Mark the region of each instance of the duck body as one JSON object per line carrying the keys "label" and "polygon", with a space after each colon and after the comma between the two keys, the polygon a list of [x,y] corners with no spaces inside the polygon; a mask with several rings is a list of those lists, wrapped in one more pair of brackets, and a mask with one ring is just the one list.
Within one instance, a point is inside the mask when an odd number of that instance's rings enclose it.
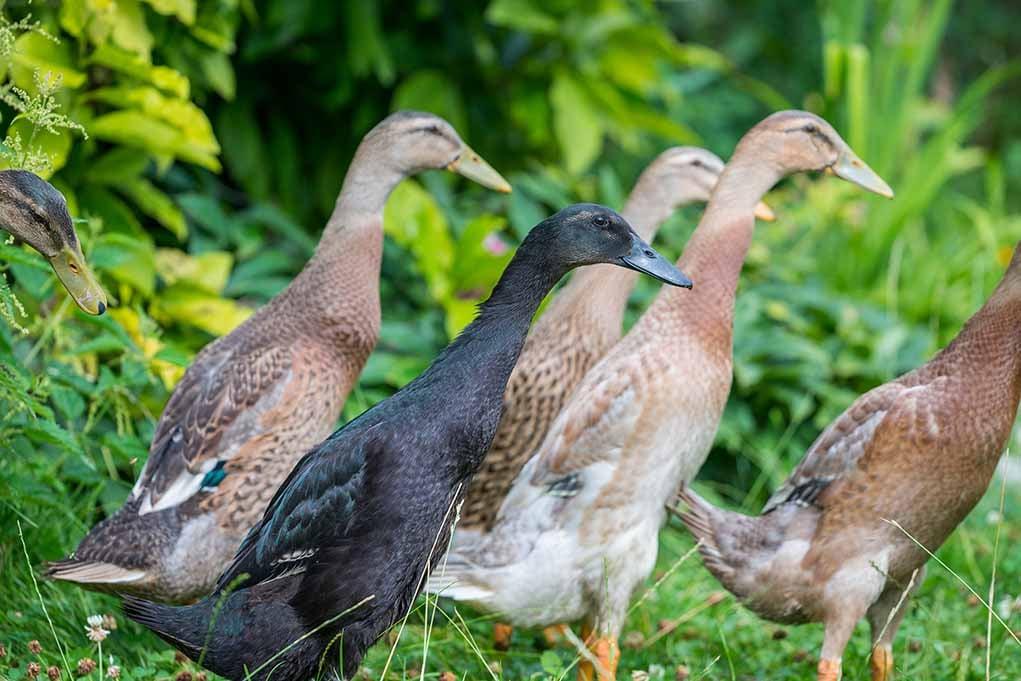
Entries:
{"label": "duck body", "polygon": [[[200,351],[169,399],[157,426],[147,462],[126,504],[114,515],[95,526],[68,559],[49,564],[48,576],[95,589],[129,593],[172,602],[185,602],[209,593],[248,530],[258,521],[276,489],[300,457],[332,432],[344,402],[376,342],[380,325],[379,274],[383,242],[382,211],[390,192],[405,176],[432,167],[451,167],[467,154],[475,158],[464,162],[493,187],[499,184],[485,173],[500,177],[466,147],[448,123],[430,114],[402,111],[385,119],[366,135],[352,162],[334,212],[312,259],[290,285],[233,331]],[[163,539],[153,546],[154,535]]]}
{"label": "duck body", "polygon": [[984,495],[1010,435],[1021,396],[1021,250],[1016,250],[1008,272],[986,305],[971,318],[954,341],[923,366],[861,396],[819,436],[797,468],[766,505],[761,516],[751,517],[715,508],[689,489],[681,494],[689,509],[681,516],[698,539],[706,567],[747,606],[762,617],[781,622],[824,622],[826,629],[818,678],[829,680],[840,677],[840,658],[858,619],[868,618],[873,634],[872,674],[877,681],[892,678],[892,642],[912,591],[920,585],[928,555],[916,542],[935,552]]}
{"label": "duck body", "polygon": [[754,229],[755,209],[762,196],[785,175],[800,170],[829,168],[853,161],[868,170],[825,121],[805,112],[782,112],[769,117],[744,136],[714,189],[708,206],[677,265],[692,274],[697,284],[688,295],[664,288],[632,329],[588,372],[554,422],[540,448],[514,482],[491,531],[477,541],[456,542],[442,568],[430,581],[429,590],[497,612],[512,623],[536,625],[583,619],[583,633],[601,669],[582,661],[578,679],[614,679],[619,655],[617,644],[632,596],[653,569],[666,507],[683,481],[691,480],[708,455],[728,396],[732,375],[732,331],[736,286]]}
{"label": "duck body", "polygon": [[[504,388],[523,344],[533,313],[556,281],[573,265],[616,261],[636,249],[648,259],[655,255],[615,213],[599,206],[583,205],[567,209],[536,227],[526,239],[477,317],[425,372],[396,394],[355,419],[305,456],[276,493],[259,524],[249,534],[212,595],[194,605],[174,608],[128,598],[124,612],[214,671],[231,679],[245,678],[245,669],[256,678],[306,679],[324,668],[337,668],[346,678],[355,673],[366,648],[408,612],[432,565],[444,552],[457,502],[491,442],[499,421]],[[660,258],[653,265],[670,280],[685,283],[680,274]],[[213,625],[211,642],[204,645],[215,603],[232,587]],[[274,653],[300,638],[300,643],[269,662]]]}
{"label": "duck body", "polygon": [[[621,337],[621,328],[628,297],[638,275],[634,272],[604,264],[580,269],[558,293],[531,330],[507,386],[500,425],[491,448],[467,492],[454,540],[455,544],[477,541],[479,535],[492,529],[501,504],[527,460],[538,450],[552,423],[585,375]],[[662,152],[641,174],[621,213],[643,239],[651,241],[661,224],[680,206],[708,199],[724,163],[709,151],[691,147],[675,147]]]}

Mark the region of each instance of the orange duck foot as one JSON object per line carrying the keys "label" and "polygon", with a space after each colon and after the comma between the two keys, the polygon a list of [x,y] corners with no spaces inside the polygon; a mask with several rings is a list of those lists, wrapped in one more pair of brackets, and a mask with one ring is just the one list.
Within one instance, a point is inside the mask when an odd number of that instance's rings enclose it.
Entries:
{"label": "orange duck foot", "polygon": [[594,640],[588,647],[598,662],[598,668],[594,668],[593,664],[588,659],[584,659],[579,663],[578,672],[578,681],[615,681],[617,668],[620,657],[619,647],[616,639],[600,637]]}
{"label": "orange duck foot", "polygon": [[887,646],[877,646],[872,653],[870,663],[872,681],[892,681],[894,667],[892,649]]}
{"label": "orange duck foot", "polygon": [[508,624],[498,622],[493,624],[493,645],[495,650],[502,651],[506,651],[510,649],[512,635],[513,633],[513,626]]}
{"label": "orange duck foot", "polygon": [[546,645],[551,648],[556,646],[563,642],[567,638],[565,632],[567,625],[565,624],[558,624],[545,627],[543,630],[543,635]]}
{"label": "orange duck foot", "polygon": [[841,659],[828,659],[824,658],[819,661],[818,668],[817,681],[840,681],[841,677]]}

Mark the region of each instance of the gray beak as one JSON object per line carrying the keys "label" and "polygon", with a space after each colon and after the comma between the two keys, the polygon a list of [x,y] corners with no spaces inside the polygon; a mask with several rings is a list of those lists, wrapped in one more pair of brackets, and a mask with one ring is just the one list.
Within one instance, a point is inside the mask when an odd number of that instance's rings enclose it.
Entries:
{"label": "gray beak", "polygon": [[631,232],[632,244],[630,253],[619,258],[619,264],[624,267],[638,271],[671,285],[690,289],[693,285],[692,281],[669,261],[656,251],[636,234]]}

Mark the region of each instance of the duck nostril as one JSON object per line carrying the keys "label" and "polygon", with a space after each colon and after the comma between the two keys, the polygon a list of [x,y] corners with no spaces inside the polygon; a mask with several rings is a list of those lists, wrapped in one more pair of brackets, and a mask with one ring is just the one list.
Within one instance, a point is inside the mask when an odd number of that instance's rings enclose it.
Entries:
{"label": "duck nostril", "polygon": [[648,249],[644,251],[645,256],[649,257],[653,257],[656,253],[650,249]]}

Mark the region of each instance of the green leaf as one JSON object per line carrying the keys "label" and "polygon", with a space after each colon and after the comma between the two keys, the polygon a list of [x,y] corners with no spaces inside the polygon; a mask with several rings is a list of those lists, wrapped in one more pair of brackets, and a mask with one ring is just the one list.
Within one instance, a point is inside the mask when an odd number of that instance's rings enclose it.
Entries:
{"label": "green leaf", "polygon": [[221,294],[226,285],[234,260],[232,253],[220,251],[208,251],[194,256],[177,249],[159,248],[156,252],[156,271],[168,285],[180,282],[190,284],[207,292],[217,295]]}
{"label": "green leaf", "polygon": [[395,188],[386,205],[384,213],[384,231],[400,245],[412,251],[417,267],[424,277],[434,298],[443,301],[451,292],[451,284],[448,274],[454,259],[454,245],[448,229],[446,220],[434,198],[414,180],[406,180]]}
{"label": "green leaf", "polygon": [[395,110],[409,109],[427,111],[445,118],[459,133],[464,134],[467,125],[464,104],[458,87],[445,73],[435,70],[420,70],[410,75],[399,85],[394,93],[391,108]]}
{"label": "green leaf", "polygon": [[190,325],[218,336],[228,334],[251,315],[252,309],[240,305],[232,300],[219,297],[192,285],[181,283],[166,288],[158,298],[154,299],[150,311],[154,318],[163,322],[178,322]]}
{"label": "green leaf", "polygon": [[12,244],[3,243],[4,239],[0,238],[0,262],[7,263],[16,263],[40,270],[48,270],[49,266],[39,253],[27,246],[20,246]]}
{"label": "green leaf", "polygon": [[488,5],[485,16],[487,20],[494,25],[521,30],[527,32],[553,35],[558,32],[559,23],[557,19],[539,8],[539,3],[529,0],[496,0]]}
{"label": "green leaf", "polygon": [[70,45],[56,43],[39,34],[30,32],[21,35],[15,43],[13,55],[11,78],[17,86],[30,93],[35,92],[34,75],[37,70],[44,74],[51,73],[60,77],[62,87],[74,89],[80,87],[86,82],[86,74],[74,68]]}
{"label": "green leaf", "polygon": [[565,161],[565,166],[570,173],[578,175],[584,172],[598,156],[602,148],[603,126],[602,120],[592,104],[586,91],[571,74],[561,69],[554,77],[550,90],[550,99],[554,116],[554,130]]}
{"label": "green leaf", "polygon": [[226,100],[234,99],[236,92],[235,72],[228,56],[219,52],[208,52],[200,58],[200,64],[203,75],[215,91]]}
{"label": "green leaf", "polygon": [[89,182],[104,185],[115,185],[133,180],[143,173],[149,162],[147,155],[140,150],[126,147],[118,147],[95,159],[91,159],[86,172],[86,176]]}
{"label": "green leaf", "polygon": [[156,11],[161,14],[168,16],[175,16],[183,23],[190,26],[195,22],[196,14],[196,4],[195,0],[143,0],[148,4]]}
{"label": "green leaf", "polygon": [[93,121],[89,127],[89,133],[99,139],[142,149],[158,155],[169,155],[201,166],[218,173],[221,167],[215,155],[219,152],[218,145],[202,145],[191,140],[183,132],[159,119],[137,110],[121,110],[100,116]]}
{"label": "green leaf", "polygon": [[181,99],[185,99],[189,96],[190,86],[188,78],[176,70],[166,66],[154,66],[145,58],[137,54],[108,43],[103,43],[88,58],[89,63],[101,65],[137,79],[150,83],[160,89]]}
{"label": "green leaf", "polygon": [[24,434],[35,442],[41,442],[56,445],[69,452],[75,453],[80,451],[80,446],[72,434],[51,420],[43,418],[33,421],[24,427]]}
{"label": "green leaf", "polygon": [[186,220],[182,212],[167,195],[143,178],[137,177],[119,184],[118,189],[125,195],[144,213],[154,219],[169,230],[181,241],[186,240],[188,232]]}
{"label": "green leaf", "polygon": [[154,291],[156,273],[154,248],[150,240],[117,233],[104,233],[96,240],[92,255],[92,262],[98,270],[105,271],[115,279],[130,286],[147,297],[151,297]]}

